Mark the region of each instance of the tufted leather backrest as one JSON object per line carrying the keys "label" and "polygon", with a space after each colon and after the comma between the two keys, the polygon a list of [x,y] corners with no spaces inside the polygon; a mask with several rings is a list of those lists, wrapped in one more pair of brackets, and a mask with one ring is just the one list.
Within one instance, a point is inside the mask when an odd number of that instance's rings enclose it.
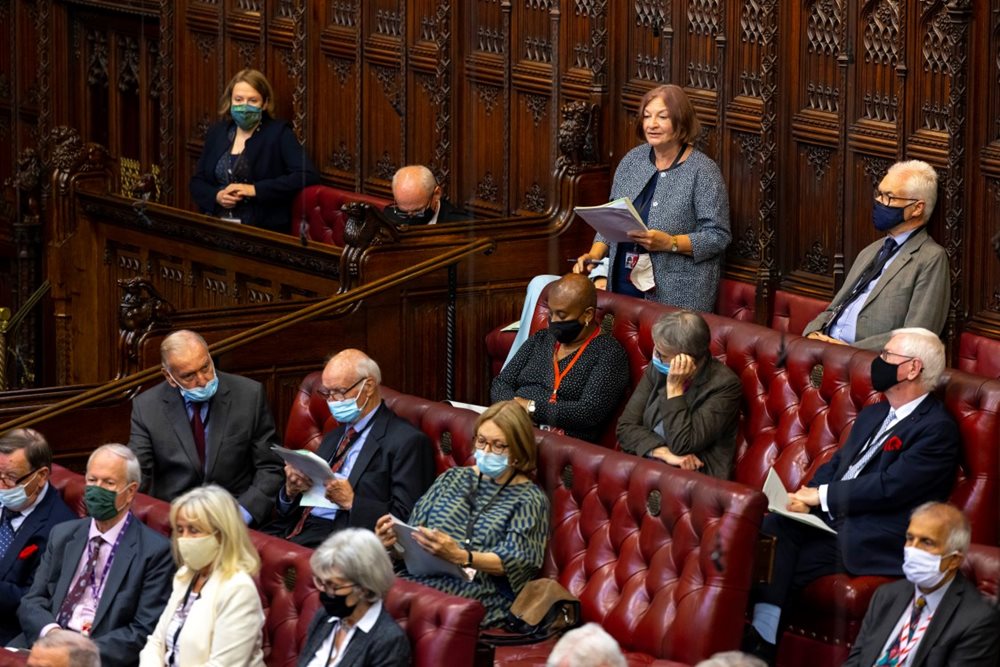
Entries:
{"label": "tufted leather backrest", "polygon": [[393,202],[376,196],[352,192],[322,185],[313,185],[305,188],[294,198],[290,231],[293,236],[299,237],[301,222],[304,216],[307,223],[307,235],[309,240],[321,242],[343,247],[345,242],[343,237],[346,215],[341,209],[344,204],[355,201],[366,202],[380,209]]}
{"label": "tufted leather backrest", "polygon": [[[318,594],[312,584],[309,560],[313,550],[252,530],[250,536],[261,557],[261,569],[256,579],[265,614],[264,647],[268,667],[295,667],[300,647],[304,644],[309,623],[319,608]],[[450,595],[414,582],[397,579],[385,600],[386,609],[406,632],[410,642],[414,665],[436,667],[450,660],[462,665],[473,665],[479,626],[486,612],[480,602]],[[133,506],[133,513],[148,526],[169,537],[169,503],[138,493]],[[83,516],[83,477],[55,464],[51,480],[71,509]]]}
{"label": "tufted leather backrest", "polygon": [[772,329],[800,335],[805,326],[827,307],[828,302],[824,300],[793,293],[778,289],[775,294],[774,311],[770,325]]}
{"label": "tufted leather backrest", "polygon": [[547,432],[541,437],[539,480],[551,502],[551,529],[544,574],[555,577],[581,600],[584,619],[600,623],[627,650],[692,664],[722,649],[738,646],[750,582],[753,547],[766,504],[763,494],[730,482],[724,482]]}
{"label": "tufted leather backrest", "polygon": [[[768,469],[774,466],[788,488],[796,488],[810,479],[846,440],[859,410],[883,399],[871,386],[869,370],[874,353],[847,346],[829,344],[705,312],[704,316],[712,331],[711,353],[733,370],[744,385],[734,480],[760,489]],[[997,544],[1000,537],[1000,382],[957,370],[947,371],[936,393],[959,424],[963,447],[960,468],[951,500],[970,517],[974,542]],[[652,355],[651,326],[672,307],[599,290],[598,309],[606,317],[613,317],[612,332],[626,350],[632,387],[637,384]],[[548,320],[547,289],[540,295],[533,320],[533,329]]]}
{"label": "tufted leather backrest", "polygon": [[721,278],[720,285],[714,312],[723,316],[740,321],[754,321],[756,305],[756,288],[754,284],[726,278]]}
{"label": "tufted leather backrest", "polygon": [[962,566],[962,571],[977,587],[985,596],[994,600],[1000,600],[1000,547],[977,544],[972,544]]}
{"label": "tufted leather backrest", "polygon": [[963,332],[960,337],[959,353],[956,365],[960,370],[1000,380],[1000,340],[988,338],[967,332]]}

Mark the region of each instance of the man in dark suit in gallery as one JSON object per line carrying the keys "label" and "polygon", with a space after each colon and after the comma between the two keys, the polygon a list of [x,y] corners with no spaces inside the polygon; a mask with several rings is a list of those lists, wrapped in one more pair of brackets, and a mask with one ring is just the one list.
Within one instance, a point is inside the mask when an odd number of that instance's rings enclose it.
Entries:
{"label": "man in dark suit in gallery", "polygon": [[286,481],[277,497],[277,510],[280,518],[266,531],[307,547],[316,547],[331,533],[348,526],[373,530],[378,518],[390,512],[405,522],[416,501],[432,483],[436,474],[433,447],[426,435],[396,415],[383,403],[380,390],[381,374],[378,365],[360,350],[348,349],[334,355],[323,369],[321,394],[327,401],[331,414],[340,425],[325,435],[316,453],[329,463],[336,477],[325,484],[325,499],[334,504],[333,508],[306,507],[301,504],[302,494],[313,486],[313,481],[290,465],[285,467]]}
{"label": "man in dark suit in gallery", "polygon": [[885,236],[860,251],[840,290],[828,307],[804,328],[804,335],[829,342],[849,344],[863,349],[878,350],[884,346],[892,330],[903,327],[922,327],[940,335],[947,316],[950,293],[950,279],[948,259],[944,249],[930,237],[926,227],[936,202],[938,185],[936,170],[924,161],[914,160],[892,165],[876,189],[873,205],[873,226]]}
{"label": "man in dark suit in gallery", "polygon": [[926,501],[946,499],[952,488],[959,455],[960,435],[956,424],[940,401],[931,394],[945,366],[944,346],[936,335],[922,328],[896,330],[871,365],[872,388],[883,393],[886,400],[867,407],[858,414],[847,441],[828,462],[819,468],[809,483],[790,495],[788,511],[814,514],[836,531],[836,535],[774,513],[766,516],[761,531],[777,538],[772,581],[756,590],[753,621],[745,639],[745,649],[771,659],[779,633],[781,609],[793,589],[799,589],[815,579],[830,574],[902,576],[902,543],[912,509]]}
{"label": "man in dark suit in gallery", "polygon": [[146,526],[129,511],[140,483],[139,464],[134,454],[124,445],[108,444],[97,448],[88,459],[84,499],[89,517],[60,524],[54,528],[31,587],[18,609],[23,635],[12,643],[23,647],[59,628],[73,630],[93,639],[100,651],[104,667],[125,667],[138,664],[138,654],[156,623],[168,599],[174,567],[170,544],[166,538]]}
{"label": "man in dark suit in gallery", "polygon": [[270,517],[274,498],[283,481],[281,460],[270,449],[278,442],[273,421],[262,385],[254,380],[216,371],[205,340],[193,331],[181,330],[168,335],[161,344],[161,363],[165,381],[135,398],[132,406],[130,447],[139,459],[144,483],[140,491],[169,502],[189,489],[211,483],[217,484],[230,492],[237,500],[245,522],[260,525]]}
{"label": "man in dark suit in gallery", "polygon": [[913,512],[906,534],[903,568],[906,579],[884,585],[878,589],[873,597],[845,667],[864,667],[905,663],[909,667],[927,667],[935,665],[960,665],[964,667],[995,667],[1000,659],[1000,614],[959,571],[970,542],[971,531],[968,519],[953,505],[941,503],[924,503]]}
{"label": "man in dark suit in gallery", "polygon": [[18,604],[27,592],[46,546],[52,526],[78,518],[63,501],[57,490],[48,483],[51,472],[52,454],[48,443],[40,433],[31,429],[15,429],[0,437],[0,563],[0,645],[4,645],[22,632],[16,616]]}
{"label": "man in dark suit in gallery", "polygon": [[394,203],[385,207],[385,213],[394,224],[427,225],[467,220],[471,218],[465,211],[458,209],[442,195],[442,190],[430,169],[422,165],[408,165],[397,170],[393,176],[391,184]]}

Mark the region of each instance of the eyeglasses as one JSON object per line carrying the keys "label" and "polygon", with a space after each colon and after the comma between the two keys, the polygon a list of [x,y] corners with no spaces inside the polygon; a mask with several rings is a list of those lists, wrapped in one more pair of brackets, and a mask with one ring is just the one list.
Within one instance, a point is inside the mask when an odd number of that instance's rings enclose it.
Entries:
{"label": "eyeglasses", "polygon": [[329,389],[322,387],[316,390],[317,393],[326,400],[330,400],[331,399],[340,401],[346,399],[346,394],[350,392],[359,384],[367,378],[362,377],[349,387],[345,389]]}
{"label": "eyeglasses", "polygon": [[893,356],[900,357],[907,360],[911,360],[916,359],[916,357],[904,355],[893,352],[886,349],[882,349],[879,354],[880,358],[884,361],[888,361],[888,356]]}
{"label": "eyeglasses", "polygon": [[400,218],[409,219],[419,218],[427,214],[428,210],[431,209],[434,197],[433,192],[431,197],[423,207],[412,210],[404,210],[394,203],[386,208],[393,215]]}
{"label": "eyeglasses", "polygon": [[508,444],[498,440],[490,441],[487,440],[481,436],[477,435],[474,440],[474,446],[480,450],[488,450],[492,453],[497,454],[503,454],[507,452],[509,448]]}
{"label": "eyeglasses", "polygon": [[14,487],[26,480],[40,470],[42,468],[36,468],[19,477],[15,477],[13,474],[8,473],[0,474],[0,484],[2,484],[6,487]]}
{"label": "eyeglasses", "polygon": [[312,577],[313,584],[316,589],[324,592],[330,595],[336,595],[338,590],[349,588],[353,589],[354,585],[350,583],[340,583],[333,581],[325,581],[314,575]]}
{"label": "eyeglasses", "polygon": [[875,200],[888,206],[893,206],[893,201],[909,202],[907,205],[921,201],[919,198],[900,197],[882,191],[875,187],[873,194]]}

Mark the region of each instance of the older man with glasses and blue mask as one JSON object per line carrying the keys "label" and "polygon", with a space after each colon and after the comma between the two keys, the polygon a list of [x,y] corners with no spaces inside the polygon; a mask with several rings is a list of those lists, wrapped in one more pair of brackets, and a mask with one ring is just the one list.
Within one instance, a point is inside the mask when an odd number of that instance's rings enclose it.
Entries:
{"label": "older man with glasses and blue mask", "polygon": [[405,521],[416,501],[433,482],[436,472],[433,446],[427,436],[391,411],[381,399],[381,372],[376,362],[358,349],[346,349],[333,356],[324,368],[317,393],[327,401],[331,415],[339,426],[325,435],[315,453],[329,464],[335,476],[323,485],[324,496],[331,506],[323,507],[302,505],[303,494],[314,487],[314,481],[290,464],[285,466],[286,482],[277,494],[277,510],[279,518],[265,531],[307,547],[316,547],[332,533],[347,527],[373,529],[379,516],[390,513]]}
{"label": "older man with glasses and blue mask", "polygon": [[160,345],[164,381],[133,399],[129,446],[139,459],[143,478],[141,491],[168,502],[190,489],[211,483],[222,486],[237,499],[245,523],[259,526],[268,520],[272,511],[274,498],[283,481],[281,460],[270,448],[279,443],[263,386],[248,378],[217,371],[205,340],[194,331],[180,330],[168,335]]}
{"label": "older man with glasses and blue mask", "polygon": [[773,658],[782,620],[780,611],[791,592],[822,576],[843,573],[853,576],[902,576],[905,569],[902,549],[912,509],[926,502],[946,500],[952,489],[960,453],[960,434],[957,424],[933,392],[945,367],[945,347],[934,333],[917,327],[893,331],[881,354],[872,359],[870,373],[872,388],[886,399],[863,408],[858,414],[847,439],[829,461],[820,467],[806,484],[789,495],[788,512],[810,514],[817,517],[835,532],[829,532],[775,513],[766,516],[760,531],[776,538],[772,580],[755,591],[752,626],[745,637],[745,649],[765,658]]}
{"label": "older man with glasses and blue mask", "polygon": [[892,165],[873,193],[872,224],[876,231],[884,236],[860,251],[840,290],[828,307],[805,327],[803,334],[815,339],[877,351],[888,341],[891,330],[905,327],[921,327],[938,334],[942,332],[947,317],[950,293],[949,265],[945,250],[929,236],[927,225],[936,203],[938,183],[936,170],[925,162],[913,160]]}
{"label": "older man with glasses and blue mask", "polygon": [[17,605],[27,592],[43,554],[53,525],[78,518],[62,500],[59,494],[48,482],[51,473],[52,455],[49,445],[41,434],[31,429],[15,429],[0,437],[0,645],[5,644],[21,633],[21,627],[16,617]]}

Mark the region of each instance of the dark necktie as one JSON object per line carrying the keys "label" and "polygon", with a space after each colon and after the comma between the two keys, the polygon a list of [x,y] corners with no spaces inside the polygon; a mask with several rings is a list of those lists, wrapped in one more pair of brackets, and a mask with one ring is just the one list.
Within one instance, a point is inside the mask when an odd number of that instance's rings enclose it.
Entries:
{"label": "dark necktie", "polygon": [[12,519],[19,516],[20,512],[5,508],[2,511],[2,518],[0,518],[0,559],[2,559],[14,541],[15,533],[12,524]]}
{"label": "dark necktie", "polygon": [[200,464],[203,471],[205,467],[206,443],[205,426],[202,420],[201,413],[202,403],[192,403],[193,413],[191,421],[192,432]]}
{"label": "dark necktie", "polygon": [[[103,539],[99,536],[95,536],[88,541],[88,549],[87,560],[84,567],[76,581],[68,592],[59,609],[56,620],[61,627],[66,628],[73,614],[74,609],[83,597],[87,588],[95,578],[95,573],[100,552],[100,546]],[[93,594],[97,595],[96,589]]]}
{"label": "dark necktie", "polygon": [[894,667],[899,664],[901,648],[900,644],[905,631],[907,645],[911,641],[918,626],[923,609],[926,605],[926,597],[920,596],[914,602],[911,608],[911,613],[908,625],[908,631],[905,626],[887,648],[885,652],[875,664],[876,667]]}
{"label": "dark necktie", "polygon": [[895,253],[899,246],[891,236],[887,236],[882,246],[872,261],[864,270],[852,286],[849,296],[836,308],[830,319],[824,327],[824,333],[829,334],[846,307],[855,301],[866,289],[872,281],[880,276],[887,262]]}
{"label": "dark necktie", "polygon": [[[349,427],[338,444],[334,455],[330,461],[331,470],[336,474],[342,467],[346,459],[346,453],[355,440],[358,434],[354,427]],[[303,509],[301,517],[292,530],[286,537],[287,540],[298,535],[302,532],[306,520],[313,508],[310,506]]]}

